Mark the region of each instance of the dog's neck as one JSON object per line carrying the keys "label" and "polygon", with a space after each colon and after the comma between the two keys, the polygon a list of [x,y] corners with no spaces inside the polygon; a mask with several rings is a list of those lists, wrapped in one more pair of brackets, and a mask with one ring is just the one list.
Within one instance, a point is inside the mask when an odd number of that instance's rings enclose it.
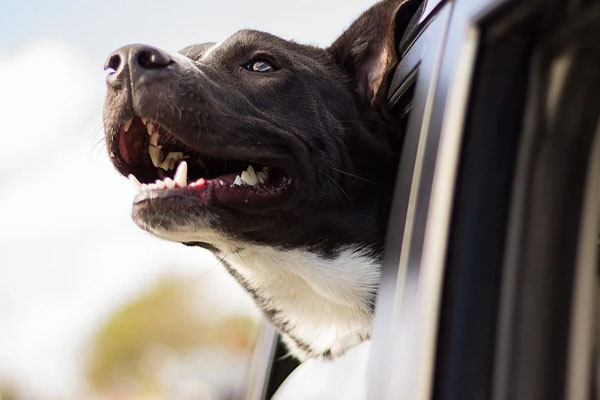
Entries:
{"label": "dog's neck", "polygon": [[318,356],[335,357],[370,336],[373,301],[380,274],[380,262],[376,254],[366,249],[347,247],[338,251],[337,255],[324,257],[307,250],[280,250],[269,246],[247,245],[242,248],[219,246],[218,256],[232,274],[253,297],[270,321],[282,331],[282,336],[292,354],[301,359]]}

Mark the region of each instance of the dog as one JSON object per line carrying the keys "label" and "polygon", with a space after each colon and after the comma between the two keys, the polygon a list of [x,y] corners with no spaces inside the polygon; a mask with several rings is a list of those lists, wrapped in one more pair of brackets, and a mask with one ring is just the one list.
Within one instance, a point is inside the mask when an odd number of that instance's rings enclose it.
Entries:
{"label": "dog", "polygon": [[369,337],[383,254],[384,241],[401,140],[399,121],[388,110],[385,99],[397,58],[398,14],[411,0],[385,0],[368,9],[327,49],[304,45],[254,30],[241,30],[222,42],[191,45],[174,54],[145,44],[121,47],[107,58],[107,93],[104,110],[105,137],[111,161],[121,174],[130,178],[139,192],[133,202],[132,218],[140,228],[160,238],[210,250],[256,302],[270,322],[278,328],[289,352],[300,360],[316,357],[335,358]]}

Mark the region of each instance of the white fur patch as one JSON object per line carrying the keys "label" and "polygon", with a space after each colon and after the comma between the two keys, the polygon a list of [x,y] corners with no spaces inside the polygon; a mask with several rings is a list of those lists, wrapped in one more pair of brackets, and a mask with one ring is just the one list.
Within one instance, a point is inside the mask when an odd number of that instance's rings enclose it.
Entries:
{"label": "white fur patch", "polygon": [[279,250],[266,246],[247,246],[241,251],[231,253],[224,258],[268,304],[272,308],[281,311],[275,318],[287,326],[288,335],[310,346],[310,352],[298,347],[295,342],[288,339],[286,341],[292,352],[301,359],[329,352],[335,357],[370,336],[372,312],[372,304],[380,275],[380,265],[368,251],[355,248],[347,248],[340,251],[338,256],[332,259],[324,258],[307,250]]}
{"label": "white fur patch", "polygon": [[301,360],[325,354],[336,356],[368,338],[371,332],[372,307],[380,276],[380,263],[370,250],[358,247],[341,248],[335,257],[327,258],[306,249],[282,250],[269,246],[247,244],[229,239],[210,228],[190,232],[185,228],[180,231],[164,231],[148,230],[164,239],[181,242],[201,241],[209,243],[220,250],[219,257],[244,279],[248,289],[257,293],[264,302],[265,311],[278,310],[272,321],[279,327],[285,326],[286,333],[282,337],[293,355]]}

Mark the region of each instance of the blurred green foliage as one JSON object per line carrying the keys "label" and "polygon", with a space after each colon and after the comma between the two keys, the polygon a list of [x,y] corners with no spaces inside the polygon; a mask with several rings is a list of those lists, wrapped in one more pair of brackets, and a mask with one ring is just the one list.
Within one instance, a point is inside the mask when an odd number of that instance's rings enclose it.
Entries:
{"label": "blurred green foliage", "polygon": [[14,389],[9,385],[0,383],[0,400],[17,400],[20,398],[19,397]]}
{"label": "blurred green foliage", "polygon": [[164,278],[154,287],[115,312],[98,331],[90,347],[86,370],[87,378],[93,389],[99,392],[109,391],[124,384],[137,386],[142,392],[157,391],[157,378],[144,364],[152,350],[158,348],[181,354],[198,348],[223,347],[236,351],[249,352],[255,340],[256,324],[252,318],[245,316],[210,317],[199,311],[198,302],[201,297],[197,294],[202,290],[194,290],[189,282],[175,278]]}

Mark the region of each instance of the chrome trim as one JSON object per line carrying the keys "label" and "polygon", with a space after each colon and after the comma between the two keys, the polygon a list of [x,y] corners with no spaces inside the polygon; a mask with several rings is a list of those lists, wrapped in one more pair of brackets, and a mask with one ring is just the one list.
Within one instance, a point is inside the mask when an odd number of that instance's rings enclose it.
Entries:
{"label": "chrome trim", "polygon": [[423,13],[422,14],[420,20],[419,18],[419,23],[421,23],[426,20],[429,16],[444,0],[426,0],[426,5]]}
{"label": "chrome trim", "polygon": [[270,324],[263,322],[251,361],[248,385],[244,398],[246,400],[265,400],[268,388],[278,340],[278,333]]}
{"label": "chrome trim", "polygon": [[597,286],[596,269],[598,265],[598,259],[597,240],[599,231],[600,209],[600,121],[599,121],[588,166],[588,172],[581,219],[581,227],[579,235],[573,292],[567,361],[567,378],[565,398],[571,400],[590,400],[590,377],[595,376],[591,372],[593,350],[594,316]]}
{"label": "chrome trim", "polygon": [[421,323],[419,340],[422,350],[417,365],[417,381],[421,383],[417,388],[415,399],[429,399],[432,392],[441,295],[453,201],[455,192],[464,123],[467,109],[479,39],[479,30],[471,25],[465,34],[459,54],[459,60],[449,93],[444,116],[432,187],[430,203],[424,241],[420,282],[421,302]]}
{"label": "chrome trim", "polygon": [[[386,260],[376,310],[372,349],[369,362],[368,399],[414,399],[414,369],[419,356],[415,344],[420,333],[416,329],[421,315],[416,306],[422,293],[419,288],[420,263],[415,258],[420,258],[422,244],[420,235],[412,236],[417,226],[422,228],[420,219],[427,210],[431,181],[421,182],[425,162],[431,151],[437,152],[437,140],[430,144],[431,117],[438,85],[443,48],[452,6],[446,5],[426,29],[413,46],[421,47],[424,51],[420,62],[413,103],[400,164],[393,214],[398,225],[390,227],[387,244]],[[399,267],[396,254],[401,245]],[[417,44],[424,40],[425,45]]]}

